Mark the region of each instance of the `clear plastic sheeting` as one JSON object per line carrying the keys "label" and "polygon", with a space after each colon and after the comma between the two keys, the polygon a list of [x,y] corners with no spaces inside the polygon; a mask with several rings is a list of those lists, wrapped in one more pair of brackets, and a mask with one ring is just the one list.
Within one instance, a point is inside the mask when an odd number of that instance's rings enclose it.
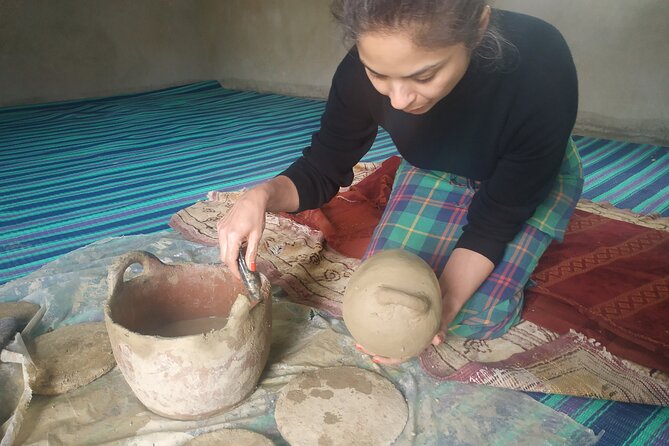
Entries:
{"label": "clear plastic sheeting", "polygon": [[[395,445],[477,445],[482,444],[515,445],[590,445],[596,443],[598,437],[590,430],[522,393],[501,389],[437,381],[426,376],[415,359],[396,367],[380,367],[354,348],[354,344],[341,321],[323,317],[308,307],[289,303],[277,289],[274,300],[272,344],[269,361],[256,391],[240,405],[225,413],[200,421],[177,421],[164,418],[150,412],[138,401],[117,368],[85,387],[54,397],[33,396],[24,418],[17,440],[18,444],[82,445],[99,444],[142,445],[146,444],[181,445],[196,435],[223,428],[242,428],[261,433],[280,445],[286,444],[279,434],[274,419],[274,405],[283,385],[296,375],[315,368],[350,365],[372,370],[391,380],[406,397],[410,413],[408,423]],[[0,301],[28,300],[48,308],[35,334],[64,325],[103,320],[102,306],[107,296],[107,271],[115,257],[132,250],[147,250],[166,263],[182,262],[217,263],[218,250],[187,242],[174,232],[164,231],[156,234],[106,239],[65,255],[28,276],[0,286]]]}

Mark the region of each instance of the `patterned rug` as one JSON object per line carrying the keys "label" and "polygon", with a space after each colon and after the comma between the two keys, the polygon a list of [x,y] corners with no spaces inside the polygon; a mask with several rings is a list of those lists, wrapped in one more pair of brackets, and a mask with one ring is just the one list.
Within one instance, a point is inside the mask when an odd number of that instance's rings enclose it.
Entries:
{"label": "patterned rug", "polygon": [[[572,330],[571,332],[556,339],[526,351],[514,354],[505,360],[490,362],[470,362],[445,378],[449,380],[527,391],[587,397],[626,402],[641,402],[654,405],[669,406],[669,387],[659,381],[643,375],[625,365],[619,358],[609,354],[594,341]],[[643,401],[639,400],[638,395],[643,395]]]}
{"label": "patterned rug", "polygon": [[[644,367],[631,368],[592,342],[584,342],[582,336],[569,335],[560,337],[553,332],[527,322],[516,327],[501,339],[473,342],[450,336],[444,345],[429,348],[421,358],[421,364],[432,376],[446,379],[471,362],[512,361],[495,366],[526,371],[524,375],[506,375],[507,379],[494,381],[504,387],[520,390],[549,390],[557,393],[650,404],[669,404],[669,390],[662,380],[665,376]],[[359,264],[359,260],[344,256],[328,248],[320,232],[278,215],[268,214],[265,231],[259,247],[258,267],[270,280],[283,288],[289,299],[306,304],[337,317],[341,316],[341,302],[348,279]],[[190,240],[212,246],[216,244],[216,223],[234,203],[240,193],[211,192],[207,201],[199,202],[175,214],[169,224]],[[578,373],[559,373],[553,376],[549,387],[539,387],[537,382],[549,376],[529,378],[540,368],[557,371],[579,370]],[[360,165],[356,176],[357,181],[376,168],[374,164]],[[455,379],[477,382],[473,372],[465,375],[454,375]],[[481,374],[480,383],[493,383]],[[589,383],[586,387],[579,384],[584,380]],[[589,366],[582,366],[585,357]],[[536,350],[545,344],[549,346],[541,350]],[[511,356],[528,352],[526,356]]]}
{"label": "patterned rug", "polygon": [[669,315],[669,232],[619,221],[577,209],[570,223],[564,243],[550,245],[532,276],[535,285],[527,290],[523,318],[563,334],[572,328],[601,342],[612,352],[649,367],[669,371],[669,340],[667,329]]}

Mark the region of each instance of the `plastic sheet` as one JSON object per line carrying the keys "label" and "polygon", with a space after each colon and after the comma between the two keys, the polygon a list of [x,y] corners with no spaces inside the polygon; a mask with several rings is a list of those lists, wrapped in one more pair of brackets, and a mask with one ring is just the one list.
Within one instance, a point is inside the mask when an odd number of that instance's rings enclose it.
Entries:
{"label": "plastic sheet", "polygon": [[[257,390],[242,404],[228,412],[201,421],[178,421],[166,419],[150,412],[141,405],[117,369],[82,388],[56,397],[33,396],[17,440],[23,444],[48,443],[52,445],[99,444],[151,444],[180,445],[196,435],[222,428],[245,428],[264,434],[278,445],[286,444],[278,432],[273,415],[275,401],[283,385],[298,373],[320,367],[352,365],[375,371],[391,380],[405,394],[410,410],[410,418],[396,445],[429,445],[434,444],[467,445],[485,444],[514,445],[593,445],[597,438],[592,431],[521,393],[507,390],[449,382],[436,381],[426,376],[415,360],[396,367],[380,367],[357,351],[342,322],[325,318],[307,307],[291,303],[282,298],[280,290],[276,290],[273,313],[273,331],[270,358]],[[138,249],[151,252],[167,263],[182,261],[201,263],[217,263],[218,250],[187,242],[174,232],[164,231],[156,234],[106,239],[65,255],[28,276],[0,286],[0,301],[28,300],[48,308],[35,332],[39,333],[59,326],[103,319],[102,305],[107,296],[107,269],[116,256]]]}

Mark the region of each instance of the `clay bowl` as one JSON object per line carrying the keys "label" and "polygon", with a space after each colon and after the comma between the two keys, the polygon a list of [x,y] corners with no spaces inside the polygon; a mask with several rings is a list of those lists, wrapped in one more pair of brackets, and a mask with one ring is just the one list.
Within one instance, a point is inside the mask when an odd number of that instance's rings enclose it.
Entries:
{"label": "clay bowl", "polygon": [[[168,266],[148,252],[132,251],[117,259],[109,271],[109,295],[105,307],[105,321],[114,355],[121,372],[137,397],[148,409],[162,416],[182,420],[201,419],[225,410],[237,404],[254,391],[269,354],[271,327],[271,300],[270,285],[266,277],[262,276],[262,302],[250,302],[243,286],[223,265],[176,264]],[[150,334],[158,327],[175,322],[213,316],[228,317],[227,325],[204,334],[198,334],[176,337],[165,337]],[[124,272],[135,262],[142,266],[142,273],[128,281],[124,280]]]}

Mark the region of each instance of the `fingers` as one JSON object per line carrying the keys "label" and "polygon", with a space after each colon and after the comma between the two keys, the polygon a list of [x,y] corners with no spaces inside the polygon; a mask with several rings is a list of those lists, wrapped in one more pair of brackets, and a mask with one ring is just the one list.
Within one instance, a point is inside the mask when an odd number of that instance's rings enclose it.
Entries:
{"label": "fingers", "polygon": [[236,238],[229,239],[228,239],[227,243],[224,262],[228,268],[237,279],[241,280],[241,274],[238,267],[237,260],[239,256],[239,248],[241,245],[241,241]]}
{"label": "fingers", "polygon": [[356,346],[356,349],[370,356],[375,356],[375,354],[371,352],[361,345],[356,343],[355,348]]}
{"label": "fingers", "polygon": [[441,330],[436,333],[431,342],[432,346],[436,346],[444,342],[445,338],[445,334],[443,330]]}
{"label": "fingers", "polygon": [[246,252],[245,261],[251,271],[254,272],[256,271],[256,262],[258,247],[260,239],[260,235],[256,232],[252,232],[249,236],[248,241]]}
{"label": "fingers", "polygon": [[374,356],[372,359],[373,362],[378,364],[391,365],[395,365],[404,362],[404,359],[390,358],[388,358],[380,356]]}
{"label": "fingers", "polygon": [[237,264],[238,251],[240,244],[239,237],[229,233],[227,228],[228,222],[227,216],[218,221],[217,225],[218,239],[220,254],[220,260],[226,265],[229,270],[237,279],[241,280],[241,276]]}
{"label": "fingers", "polygon": [[258,199],[258,194],[254,194],[252,189],[241,196],[233,206],[217,224],[217,229],[221,261],[225,264],[234,276],[241,280],[238,264],[238,260],[240,247],[244,241],[248,243],[244,260],[251,271],[255,271],[258,246],[264,228],[265,218],[265,206],[264,201]]}
{"label": "fingers", "polygon": [[357,350],[372,357],[372,361],[377,364],[392,365],[399,364],[405,361],[405,359],[391,358],[376,355],[368,350],[360,344],[356,344],[355,346]]}

